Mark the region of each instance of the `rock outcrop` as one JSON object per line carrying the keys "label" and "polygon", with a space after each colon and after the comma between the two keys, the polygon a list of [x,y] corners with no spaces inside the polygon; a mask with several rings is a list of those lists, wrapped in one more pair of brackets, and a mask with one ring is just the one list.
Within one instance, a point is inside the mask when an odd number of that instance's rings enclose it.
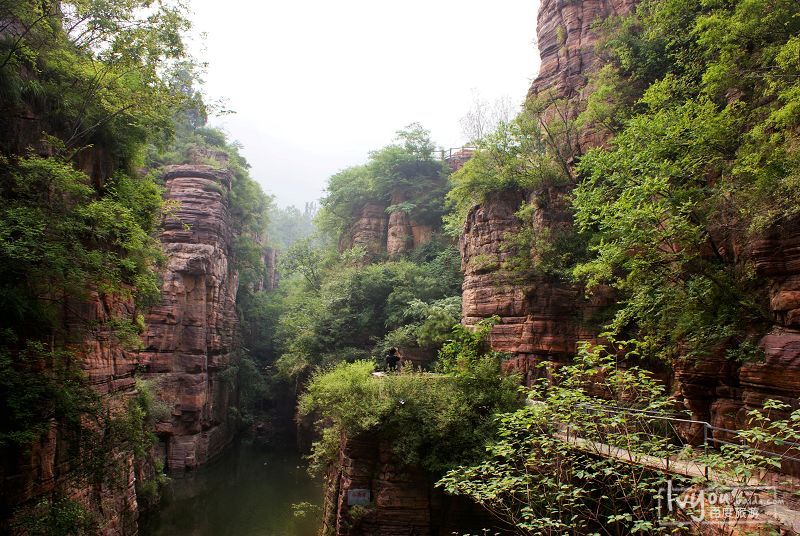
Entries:
{"label": "rock outcrop", "polygon": [[549,90],[554,90],[559,98],[580,99],[586,86],[588,75],[598,67],[598,60],[595,49],[598,38],[595,23],[609,17],[627,14],[635,7],[639,0],[542,0],[539,8],[537,26],[537,40],[541,61],[538,75],[529,91],[529,96],[535,96]]}
{"label": "rock outcrop", "polygon": [[[739,364],[727,358],[722,350],[696,362],[676,364],[675,394],[696,417],[720,428],[734,429],[747,427],[747,411],[761,407],[766,400],[777,399],[797,409],[800,390],[800,219],[794,219],[755,243],[751,254],[758,274],[763,278],[768,288],[773,327],[761,340],[759,345],[764,354],[763,360]],[[784,462],[783,471],[796,475],[800,474],[800,464]]]}
{"label": "rock outcrop", "polygon": [[156,382],[159,399],[168,405],[171,413],[169,419],[158,423],[156,431],[160,437],[167,468],[171,471],[178,471],[203,464],[221,451],[231,441],[234,431],[229,412],[236,395],[235,378],[230,377],[231,365],[236,363],[239,351],[238,320],[235,307],[238,282],[237,272],[232,264],[232,231],[227,199],[231,186],[230,172],[203,165],[171,166],[165,173],[166,200],[178,202],[176,212],[167,219],[160,237],[168,260],[163,276],[161,303],[153,307],[146,317],[147,331],[144,337],[145,348],[140,357],[148,378]]}
{"label": "rock outcrop", "polygon": [[386,250],[388,219],[386,212],[387,207],[376,203],[368,203],[362,208],[360,217],[351,228],[349,233],[344,234],[340,245],[340,250],[345,250],[354,247],[363,247],[368,254],[378,254]]}
{"label": "rock outcrop", "polygon": [[406,211],[398,209],[387,213],[388,207],[400,204],[409,200],[408,196],[403,191],[397,191],[392,194],[390,205],[386,205],[374,202],[365,204],[362,208],[360,216],[352,226],[349,231],[342,236],[339,245],[340,252],[355,247],[363,247],[369,256],[385,254],[392,258],[408,253],[416,248],[429,242],[434,234],[434,228],[430,225],[421,224],[413,219]]}
{"label": "rock outcrop", "polygon": [[[434,479],[430,474],[418,468],[405,466],[393,455],[389,443],[376,437],[349,439],[342,438],[338,463],[330,468],[326,477],[326,490],[324,506],[324,533],[339,536],[395,536],[475,533],[481,528],[496,529],[495,522],[480,508],[463,498],[445,495],[441,489],[434,487]],[[369,503],[361,507],[352,494],[358,491],[361,499]]]}
{"label": "rock outcrop", "polygon": [[[602,291],[589,300],[584,299],[582,289],[535,275],[519,276],[503,268],[510,255],[504,242],[511,234],[519,231],[523,224],[515,215],[523,203],[535,206],[529,223],[536,234],[557,232],[571,227],[571,213],[565,197],[567,190],[551,187],[527,194],[519,192],[495,197],[472,209],[467,218],[460,242],[465,279],[463,287],[463,322],[469,325],[497,314],[501,319],[490,334],[493,347],[516,355],[515,366],[527,375],[538,358],[559,359],[573,355],[579,341],[595,339],[597,330],[593,319],[611,297]],[[595,48],[599,36],[594,25],[602,19],[627,13],[635,6],[636,0],[597,0],[578,2],[567,0],[543,0],[539,10],[537,30],[541,64],[539,73],[528,93],[528,99],[546,98],[545,107],[560,107],[567,118],[575,118],[585,102],[589,74],[599,66]],[[601,141],[579,135],[572,150],[576,154]],[[546,109],[543,120],[549,117]]]}
{"label": "rock outcrop", "polygon": [[[74,436],[64,431],[53,421],[47,433],[28,449],[11,449],[3,451],[4,458],[0,475],[3,493],[0,502],[0,533],[6,529],[2,522],[15,512],[17,521],[36,512],[36,502],[43,497],[57,496],[67,498],[81,505],[101,522],[98,528],[100,535],[136,535],[138,508],[135,486],[136,469],[131,451],[115,449],[109,460],[111,467],[105,468],[110,476],[99,482],[90,482],[81,468],[85,460],[75,456],[76,441]],[[92,292],[85,300],[71,299],[65,308],[68,312],[64,319],[69,339],[63,344],[73,349],[92,387],[100,396],[101,402],[111,415],[117,415],[126,410],[127,403],[135,393],[134,371],[136,366],[136,356],[119,341],[111,327],[115,321],[135,319],[134,302],[129,298]],[[101,439],[104,432],[97,430]],[[87,326],[95,326],[87,331]]]}
{"label": "rock outcrop", "polygon": [[[415,247],[411,221],[408,212],[401,210],[395,210],[390,213],[388,218],[386,250],[390,257],[394,257],[409,252]],[[391,200],[391,206],[397,205],[409,201],[404,192],[395,192]]]}
{"label": "rock outcrop", "polygon": [[[496,314],[501,320],[491,333],[492,347],[514,354],[510,364],[530,378],[536,374],[534,366],[540,359],[567,359],[574,354],[578,342],[595,340],[602,325],[597,313],[614,299],[611,291],[601,291],[589,300],[584,298],[582,289],[530,275],[520,277],[502,268],[509,255],[503,244],[506,237],[523,226],[514,214],[523,202],[534,206],[532,221],[524,223],[547,232],[570,225],[571,216],[564,200],[564,192],[545,188],[529,194],[516,193],[495,197],[472,209],[465,224],[461,244],[464,273],[463,322],[470,325]],[[724,347],[704,358],[674,362],[672,373],[667,373],[675,398],[685,406],[695,418],[722,428],[735,429],[747,426],[747,411],[761,407],[766,399],[778,399],[796,406],[800,383],[800,220],[788,222],[742,254],[749,254],[769,293],[769,304],[774,326],[759,342],[765,356],[764,361],[741,364],[728,358]],[[639,3],[635,0],[543,0],[538,15],[538,41],[542,61],[540,71],[528,94],[528,99],[545,99],[538,107],[558,106],[561,115],[572,119],[580,112],[590,91],[588,76],[600,66],[595,48],[599,36],[595,24],[601,19],[630,12]],[[575,155],[607,141],[603,136],[585,130],[577,133],[572,150]],[[545,112],[542,120],[554,119]],[[799,468],[783,468],[796,473]],[[534,202],[544,196],[545,203]]]}

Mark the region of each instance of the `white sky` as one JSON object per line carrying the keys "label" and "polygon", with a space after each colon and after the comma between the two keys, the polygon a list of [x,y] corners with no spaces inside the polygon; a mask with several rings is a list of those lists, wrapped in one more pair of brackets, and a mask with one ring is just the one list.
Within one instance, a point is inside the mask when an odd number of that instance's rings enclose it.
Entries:
{"label": "white sky", "polygon": [[540,61],[534,45],[538,0],[399,0],[391,2],[384,0],[191,0],[196,31],[208,34],[202,55],[209,63],[205,89],[210,99],[224,97],[236,114],[212,119],[210,124],[219,126],[244,145],[243,153],[253,168],[251,172],[267,192],[275,195],[280,206],[318,200],[329,176],[346,167],[364,162],[368,152],[390,143],[396,131],[416,120],[432,131],[433,140],[442,147],[455,147],[463,143],[459,120],[470,108],[476,90],[485,101],[506,96],[521,104]]}

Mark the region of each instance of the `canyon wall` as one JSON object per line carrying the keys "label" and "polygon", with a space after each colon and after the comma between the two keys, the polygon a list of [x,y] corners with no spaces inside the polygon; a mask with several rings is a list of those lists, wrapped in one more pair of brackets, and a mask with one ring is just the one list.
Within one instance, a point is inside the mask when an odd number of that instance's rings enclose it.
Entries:
{"label": "canyon wall", "polygon": [[407,253],[420,246],[430,241],[434,231],[433,226],[421,224],[413,220],[408,213],[402,210],[396,210],[387,213],[388,207],[409,200],[404,192],[398,191],[393,193],[390,204],[370,203],[365,204],[358,219],[342,237],[339,244],[340,252],[355,247],[363,247],[370,256],[385,254],[392,258]]}
{"label": "canyon wall", "polygon": [[[44,514],[49,500],[69,500],[81,506],[99,522],[97,533],[107,535],[130,535],[137,533],[138,504],[135,483],[145,469],[135,463],[130,445],[118,439],[99,422],[86,417],[80,425],[83,431],[78,433],[76,424],[66,425],[53,416],[45,433],[30,445],[22,446],[10,442],[0,446],[0,533],[17,533]],[[129,403],[137,394],[135,378],[137,353],[130,341],[122,340],[117,329],[121,323],[128,322],[135,325],[138,314],[132,295],[129,287],[117,294],[90,290],[82,295],[56,295],[43,298],[60,304],[54,328],[45,342],[55,350],[62,349],[71,354],[69,360],[79,365],[106,416],[115,419],[125,415]],[[9,154],[22,154],[29,148],[42,157],[51,156],[52,147],[40,139],[45,123],[40,114],[26,111],[19,117],[5,118],[16,145],[2,148]],[[75,166],[87,174],[95,184],[103,184],[116,168],[116,162],[102,147],[88,147],[77,153]],[[37,385],[30,385],[32,404],[37,400]],[[33,416],[43,408],[30,408]],[[81,404],[76,399],[60,403]],[[89,442],[102,444],[101,451],[96,451],[97,445]],[[42,374],[51,373],[46,369],[36,371]]]}
{"label": "canyon wall", "polygon": [[[368,438],[342,439],[339,450],[339,461],[326,473],[323,533],[338,536],[406,536],[410,534],[421,536],[474,533],[478,528],[494,529],[490,533],[498,533],[496,523],[480,508],[466,499],[450,496],[434,486],[435,479],[428,473],[417,468],[405,466],[394,456],[388,442],[374,436]],[[363,506],[349,504],[353,498],[351,493],[367,489],[370,495],[361,497],[370,504]]]}
{"label": "canyon wall", "polygon": [[180,471],[201,465],[223,450],[231,440],[235,430],[229,411],[236,400],[235,367],[240,350],[236,304],[238,276],[233,264],[231,219],[228,203],[232,177],[229,171],[205,165],[193,164],[168,167],[164,175],[166,200],[177,202],[177,209],[166,220],[160,237],[167,259],[161,291],[161,302],[150,309],[146,317],[147,330],[143,338],[145,347],[140,356],[145,376],[155,383],[159,399],[169,407],[170,416],[158,423],[156,428],[168,471]]}
{"label": "canyon wall", "polygon": [[[4,448],[0,477],[3,492],[0,501],[0,533],[10,529],[6,523],[26,525],[30,519],[42,515],[38,505],[42,499],[57,496],[75,501],[100,520],[99,533],[106,535],[128,535],[137,533],[138,506],[135,488],[136,475],[141,468],[135,466],[132,452],[115,446],[104,469],[106,477],[99,480],[92,478],[90,466],[97,461],[88,459],[85,454],[77,457],[75,450],[82,442],[73,433],[58,427],[54,418],[47,433],[27,449]],[[127,403],[136,393],[134,374],[137,356],[117,339],[111,327],[113,321],[135,319],[135,308],[130,298],[91,292],[88,299],[71,299],[66,307],[69,312],[65,319],[68,334],[73,334],[72,338],[64,342],[75,354],[103,406],[112,415],[119,415],[127,409]],[[94,428],[98,441],[106,442],[106,431]],[[95,327],[87,333],[86,325]]]}
{"label": "canyon wall", "polygon": [[[493,348],[515,355],[514,366],[530,379],[535,374],[533,365],[540,359],[567,359],[575,353],[578,342],[596,340],[598,312],[613,299],[608,292],[599,292],[587,301],[582,288],[542,276],[521,276],[503,267],[510,255],[503,243],[507,236],[522,229],[522,223],[515,214],[524,203],[534,207],[531,223],[535,234],[557,232],[572,226],[572,214],[567,197],[569,187],[544,187],[532,192],[512,192],[492,197],[469,212],[460,241],[465,280],[463,287],[463,323],[470,325],[497,314],[501,320],[490,333]],[[556,106],[567,119],[574,119],[581,110],[587,96],[588,75],[600,66],[595,49],[599,37],[594,25],[602,19],[627,13],[635,6],[636,0],[597,0],[578,2],[567,0],[543,0],[538,15],[537,33],[541,63],[540,70],[528,93],[528,99],[541,99],[546,110],[542,119],[547,122]],[[580,133],[574,140],[568,162],[582,151],[603,141],[595,135]]]}
{"label": "canyon wall", "polygon": [[[502,245],[505,237],[523,226],[514,214],[524,202],[534,206],[532,225],[535,233],[571,226],[571,213],[565,195],[569,190],[550,187],[531,192],[509,193],[497,196],[470,210],[460,242],[464,272],[463,323],[472,324],[496,314],[501,319],[490,335],[494,348],[514,354],[510,364],[531,380],[537,373],[534,365],[542,359],[569,360],[580,341],[595,341],[602,324],[598,314],[615,300],[611,290],[600,291],[587,300],[582,288],[537,276],[520,277],[502,267],[509,254]],[[747,410],[760,407],[766,399],[776,398],[797,406],[797,394],[800,390],[800,220],[787,222],[754,245],[749,253],[769,293],[773,328],[760,342],[766,358],[761,362],[738,363],[726,357],[724,348],[704,359],[676,362],[662,377],[670,383],[675,397],[697,419],[730,429],[745,427]],[[565,117],[574,118],[583,109],[589,90],[587,76],[600,66],[596,50],[598,35],[593,26],[599,19],[631,12],[637,0],[543,0],[538,17],[538,42],[542,61],[540,71],[529,91],[528,99],[545,99],[543,106],[558,106]],[[585,129],[576,134],[569,163],[587,149],[605,143],[608,138]]]}
{"label": "canyon wall", "polygon": [[[740,364],[727,359],[722,351],[701,360],[676,363],[675,394],[696,417],[721,428],[734,429],[747,427],[748,411],[762,406],[766,400],[775,399],[797,408],[800,389],[800,219],[795,219],[776,229],[754,244],[752,254],[757,274],[762,277],[769,291],[769,308],[773,323],[772,328],[759,342],[764,354],[764,359]],[[800,464],[783,460],[783,470],[794,475],[800,474]]]}

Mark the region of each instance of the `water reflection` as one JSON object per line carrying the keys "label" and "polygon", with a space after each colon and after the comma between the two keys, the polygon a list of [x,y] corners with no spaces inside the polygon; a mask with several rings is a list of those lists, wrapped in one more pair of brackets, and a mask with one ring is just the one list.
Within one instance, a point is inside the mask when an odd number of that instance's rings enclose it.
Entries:
{"label": "water reflection", "polygon": [[[191,473],[187,477],[173,479],[170,492],[165,498],[159,511],[148,519],[144,519],[139,533],[143,536],[250,536],[313,536],[319,529],[321,516],[319,510],[322,499],[322,484],[308,477],[302,457],[295,451],[266,450],[243,441],[210,466]],[[311,502],[315,507],[302,519],[293,515],[292,503]]]}

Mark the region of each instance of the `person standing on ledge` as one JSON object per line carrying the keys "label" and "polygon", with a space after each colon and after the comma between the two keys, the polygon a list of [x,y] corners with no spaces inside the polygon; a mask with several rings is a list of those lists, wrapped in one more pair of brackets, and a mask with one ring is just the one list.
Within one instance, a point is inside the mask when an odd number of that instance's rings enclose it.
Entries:
{"label": "person standing on ledge", "polygon": [[385,357],[386,371],[389,372],[395,372],[397,369],[397,365],[400,359],[399,357],[397,348],[393,347],[388,350],[388,351]]}

